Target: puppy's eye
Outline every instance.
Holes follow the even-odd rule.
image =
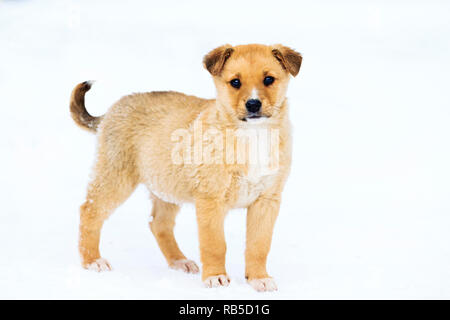
[[[231,86],[237,89],[239,89],[241,87],[241,83],[239,79],[234,79],[230,81]]]
[[[270,85],[275,81],[274,77],[268,76],[264,78],[263,82],[265,86],[269,86]]]

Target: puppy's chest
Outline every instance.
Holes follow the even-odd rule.
[[[233,207],[236,208],[240,208],[247,207],[257,199],[262,193],[273,185],[276,179],[276,171],[270,169],[269,167],[261,165],[250,165],[246,174],[240,175],[237,180],[237,194],[236,201]]]

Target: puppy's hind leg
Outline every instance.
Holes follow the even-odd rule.
[[[179,248],[174,236],[173,230],[175,225],[175,218],[180,209],[178,205],[166,202],[152,195],[153,203],[152,214],[152,220],[149,224],[150,228],[156,239],[158,244],[170,267],[174,269],[178,269],[190,273],[198,273],[199,269],[197,265],[194,261],[186,259],[186,258]]]
[[[105,220],[122,202],[126,200],[133,191],[137,184],[137,180],[125,172],[106,166],[100,169],[97,165],[96,175],[95,179],[90,183],[86,200],[82,205],[80,209],[79,248],[83,267],[87,269],[98,271],[98,272],[112,269],[110,264],[100,256],[99,247],[101,229]]]

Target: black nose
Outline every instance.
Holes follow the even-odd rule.
[[[248,112],[255,113],[259,112],[261,107],[261,101],[257,99],[251,99],[246,102],[246,110],[247,108]]]

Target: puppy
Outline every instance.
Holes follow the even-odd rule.
[[[199,272],[198,266],[181,252],[174,237],[175,218],[182,203],[189,202],[195,204],[202,266],[202,279],[207,287],[227,286],[230,280],[225,269],[226,244],[224,234],[224,219],[228,210],[235,208],[247,208],[247,230],[245,260],[245,273],[248,283],[258,291],[274,291],[278,288],[265,269],[274,226],[279,210],[282,191],[291,165],[291,143],[286,92],[290,77],[298,74],[302,60],[301,55],[290,48],[280,45],[270,46],[253,44],[236,46],[224,45],[208,53],[203,60],[204,66],[211,74],[217,90],[217,99],[204,99],[175,92],[161,92],[139,93],[126,96],[113,105],[105,115],[98,117],[91,116],[85,108],[84,95],[92,87],[90,82],[79,83],[72,92],[70,104],[71,117],[81,127],[98,135],[98,153],[86,199],[80,209],[80,225],[79,248],[83,267],[97,271],[110,270],[111,266],[99,253],[100,232],[105,219],[130,196],[139,183],[146,184],[153,202],[150,227],[170,267],[193,273]],[[251,137],[256,137],[257,145],[269,141],[270,147],[263,157],[257,157],[268,161],[254,161],[255,148],[250,145]]]

